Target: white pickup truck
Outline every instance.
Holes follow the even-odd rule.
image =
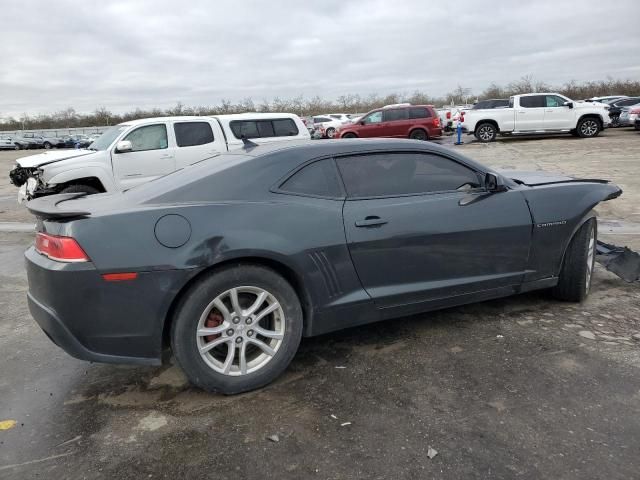
[[[9,174],[11,183],[19,188],[18,199],[19,203],[36,197],[58,193],[85,192],[89,194],[124,190],[229,150],[242,148],[246,139],[259,144],[311,138],[309,132],[297,115],[281,113],[246,113],[211,117],[193,116],[150,118],[122,123],[107,130],[86,149],[47,152],[18,159]]]
[[[462,123],[463,129],[470,134],[474,134],[480,142],[489,142],[494,141],[497,135],[523,134],[530,135],[568,132],[581,137],[594,137],[609,124],[608,106],[602,103],[576,102],[558,93],[536,93],[532,94],[515,95],[509,98],[509,108],[468,110],[465,114]]]

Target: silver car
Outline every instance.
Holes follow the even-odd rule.
[[[620,114],[618,121],[618,126],[634,126],[636,119],[640,117],[640,103],[634,105],[623,107]]]

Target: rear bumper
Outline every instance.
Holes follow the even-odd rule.
[[[30,313],[43,331],[56,345],[75,358],[88,361],[104,363],[122,363],[148,365],[161,365],[160,357],[156,358],[134,357],[118,355],[113,355],[101,353],[90,350],[80,342],[58,317],[55,312],[48,307],[41,303],[29,292],[27,295]]]
[[[159,365],[162,359],[164,325],[171,305],[182,287],[195,272],[194,270],[170,270],[138,272],[138,277],[133,281],[106,282],[92,263],[67,263],[55,262],[40,254],[32,247],[25,252],[27,276],[29,284],[28,301],[31,314],[43,331],[61,348],[75,358],[96,362]]]

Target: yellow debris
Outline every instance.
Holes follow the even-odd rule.
[[[15,427],[17,423],[15,420],[3,420],[5,421],[0,421],[0,430],[8,430]]]

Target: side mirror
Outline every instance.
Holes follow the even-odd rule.
[[[364,121],[357,122],[361,125],[364,126],[365,125],[365,121]]]
[[[491,173],[487,173],[485,177],[485,188],[488,192],[495,193],[506,191],[507,189],[502,178],[495,174]]]
[[[563,105],[566,106],[568,106],[571,110],[574,106],[573,102],[566,101],[566,103],[565,101]]]
[[[124,141],[119,141],[116,146],[115,153],[120,153],[131,152],[133,148],[132,142],[127,140],[122,140]]]

